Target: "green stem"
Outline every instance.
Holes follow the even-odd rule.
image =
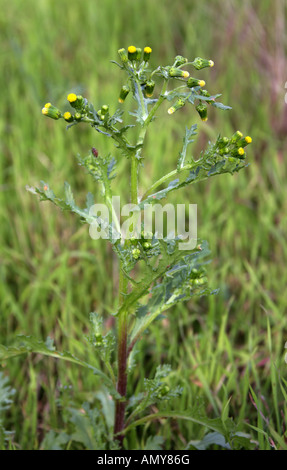
[[[131,203],[137,205],[138,201],[138,160],[135,154],[133,154],[131,158]]]
[[[141,198],[141,202],[143,201],[159,187],[171,178],[175,176],[184,171],[190,170],[198,164],[198,162],[193,163],[195,164],[188,164],[184,166],[179,170],[177,169],[173,170],[158,180],[151,186],[149,188]]]
[[[118,366],[117,391],[122,398],[116,399],[115,420],[114,433],[119,442],[121,447],[123,447],[123,443],[125,424],[126,396],[127,386],[127,362],[129,351],[127,342],[128,332],[128,313],[126,308],[119,308],[118,321]],[[167,80],[165,80],[160,97],[148,115],[146,117],[146,112],[143,94],[138,79],[135,84],[138,90],[142,110],[142,114],[144,123],[139,134],[137,144],[137,152],[131,154],[131,203],[137,205],[138,201],[138,169],[140,153],[143,146],[144,141],[148,126],[154,116],[156,111],[165,98],[167,86]],[[123,272],[122,266],[120,266],[119,285],[119,307],[123,304],[127,288],[128,281]]]
[[[165,79],[163,85],[160,95],[157,101],[149,113],[149,114],[146,120],[145,121],[145,126],[147,127],[153,118],[157,110],[162,103],[166,98],[166,94],[168,82],[169,81]]]
[[[121,397],[116,400],[115,417],[114,434],[116,435],[121,447],[123,446],[123,439],[124,437],[123,432],[125,425],[126,394],[127,386],[127,334],[128,330],[127,319],[127,310],[122,310],[118,317],[118,323],[117,327],[118,335],[118,368],[117,387],[117,391]],[[119,301],[120,305],[124,302],[124,298],[127,291],[127,279],[124,274],[121,266],[120,265],[119,282]]]

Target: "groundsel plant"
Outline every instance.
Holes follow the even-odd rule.
[[[70,184],[65,183],[63,198],[56,196],[48,182],[42,182],[40,187],[28,189],[43,201],[50,201],[63,210],[68,210],[78,215],[82,221],[94,226],[111,245],[118,261],[118,303],[114,313],[116,329],[103,334],[103,319],[96,311],[90,314],[91,333],[89,341],[103,362],[103,369],[98,369],[67,352],[63,353],[57,352],[51,340],[44,342],[30,338],[21,337],[20,345],[1,349],[2,358],[33,351],[72,361],[85,366],[101,377],[105,388],[114,401],[114,417],[104,444],[96,444],[99,448],[112,449],[125,447],[125,438],[131,429],[159,417],[193,420],[209,427],[210,420],[198,416],[194,410],[183,415],[168,407],[170,399],[181,394],[180,387],[173,388],[169,385],[170,365],[157,366],[155,377],[146,379],[142,393],[127,397],[127,385],[130,375],[134,348],[154,321],[178,303],[186,301],[196,296],[210,295],[214,293],[208,285],[206,264],[210,261],[207,241],[196,240],[182,249],[182,236],[175,233],[161,236],[154,230],[147,230],[143,223],[138,224],[139,216],[147,205],[161,204],[170,193],[216,175],[227,173],[232,174],[246,167],[246,147],[253,140],[239,131],[228,137],[219,135],[214,143],[210,142],[197,158],[192,157],[188,150],[197,133],[197,124],[185,128],[180,153],[174,156],[174,169],[151,182],[143,196],[139,198],[138,183],[139,172],[144,170],[146,135],[155,119],[173,119],[185,107],[193,108],[185,116],[199,115],[203,123],[207,121],[209,108],[214,107],[224,111],[231,108],[217,101],[219,94],[211,95],[205,87],[205,82],[200,76],[200,70],[214,66],[213,61],[198,57],[191,61],[181,56],[176,56],[170,65],[150,67],[151,47],[140,48],[131,46],[118,51],[118,62],[113,61],[123,75],[123,85],[119,92],[116,111],[111,104],[101,104],[95,108],[86,98],[71,91],[66,97],[71,110],[63,112],[53,104],[47,102],[42,110],[43,116],[67,123],[67,127],[86,124],[113,141],[122,157],[126,158],[130,172],[126,180],[130,187],[130,199],[126,203],[130,204],[129,236],[122,237],[121,222],[113,203],[116,194],[115,171],[117,161],[114,155],[102,155],[98,149],[92,147],[84,158],[78,156],[78,162],[101,188],[102,202],[107,212],[92,210],[96,202],[92,194],[87,195],[85,208],[77,206]],[[128,124],[124,113],[125,101],[132,98],[135,108],[129,114],[134,123]],[[219,432],[225,433],[229,426],[217,424]],[[149,410],[155,403],[159,411],[152,415]],[[210,426],[214,430],[216,425]]]

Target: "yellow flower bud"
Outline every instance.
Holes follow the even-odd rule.
[[[231,138],[231,142],[233,143],[237,142],[242,139],[243,135],[241,131],[240,132],[239,130],[235,132]]]
[[[77,101],[77,95],[74,93],[70,93],[69,95],[68,93],[67,99],[69,102],[71,104]]]
[[[119,103],[123,103],[125,100],[130,91],[130,88],[126,85],[124,85],[121,89],[120,94],[118,99]]]
[[[69,95],[68,93],[67,99],[72,107],[77,109],[80,110],[81,110],[84,104],[84,99],[81,95],[77,95],[74,93],[70,93]]]
[[[56,120],[60,118],[61,116],[61,111],[50,103],[47,103],[42,109],[42,114],[46,116]]]
[[[169,72],[169,76],[172,77],[177,77],[188,78],[189,76],[189,72],[187,71],[185,71],[175,67],[170,67]]]
[[[168,114],[170,114],[170,115],[177,111],[177,110],[181,108],[185,105],[185,101],[182,99],[178,99],[176,103],[171,107],[168,110]]]
[[[205,87],[205,81],[203,80],[198,79],[191,77],[190,77],[187,82],[187,86],[190,88],[197,86],[203,87],[204,85]]]
[[[192,63],[193,66],[198,70],[202,69],[206,67],[212,67],[214,66],[214,62],[212,60],[208,60],[197,57]]]
[[[63,118],[68,122],[72,122],[73,121],[73,117],[70,112],[66,112],[63,114]]]
[[[149,59],[151,54],[152,50],[151,48],[147,46],[147,47],[144,48],[143,60],[146,62],[148,62]]]
[[[131,60],[135,60],[136,58],[137,52],[137,48],[134,46],[129,46],[128,49],[128,59]]]

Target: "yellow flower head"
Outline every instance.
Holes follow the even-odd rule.
[[[134,46],[129,46],[128,48],[128,52],[132,54],[136,52],[136,47]]]
[[[250,136],[246,136],[245,139],[246,143],[248,144],[252,143],[252,138]]]
[[[204,80],[200,80],[198,84],[199,84],[200,87],[204,87],[206,83],[205,82]]]
[[[211,60],[209,60],[209,66],[212,67],[214,66],[214,62]]]
[[[245,152],[244,150],[245,149],[241,147],[239,148],[238,149],[238,154],[241,156],[243,156]]]
[[[66,112],[63,114],[63,118],[68,122],[72,121],[73,119],[73,117],[70,112]]]
[[[67,96],[67,99],[70,103],[74,103],[77,99],[77,95],[75,93],[71,93]]]
[[[151,48],[147,46],[147,47],[144,48],[144,52],[148,54],[151,54],[152,50]]]
[[[61,111],[50,103],[47,103],[42,109],[42,114],[53,119],[59,119],[61,116]]]
[[[182,71],[182,77],[184,78],[188,78],[190,74],[189,73],[188,71]]]

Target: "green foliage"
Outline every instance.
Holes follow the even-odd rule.
[[[7,347],[0,344],[0,359],[4,360],[21,355],[26,354],[33,353],[37,353],[66,361],[71,362],[86,368],[90,369],[95,375],[99,375],[104,382],[110,387],[111,392],[116,393],[113,387],[112,381],[110,379],[104,372],[85,362],[79,359],[72,354],[68,352],[58,352],[55,347],[51,338],[47,338],[45,342],[44,342],[32,337],[28,337],[23,335],[19,335],[17,339],[17,345]]]

